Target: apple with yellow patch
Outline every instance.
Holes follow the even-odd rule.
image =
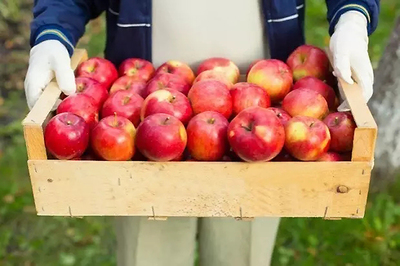
[[[188,84],[192,84],[195,78],[195,76],[193,70],[186,63],[179,61],[175,60],[171,60],[164,63],[159,67],[157,69],[155,75],[156,76],[161,73],[168,73],[175,74],[182,77]]]
[[[255,84],[265,89],[270,97],[272,103],[278,103],[284,99],[284,98],[289,92],[293,84],[293,78],[292,73],[289,67],[283,62],[279,60],[275,59],[266,59],[264,60],[260,60],[256,63],[252,67],[248,73],[247,82]]]
[[[323,154],[327,152],[330,146],[331,136],[328,127],[321,121],[315,118],[304,116],[296,116],[289,120],[285,127],[285,149],[295,158],[302,161],[314,161],[319,159]]]
[[[115,115],[116,116],[109,116],[102,119],[100,121],[94,128],[91,133],[90,139],[91,141],[91,147],[97,156],[108,161],[126,161],[131,159],[135,153],[135,144],[134,146],[136,131],[134,125],[127,118]]]
[[[293,76],[295,81],[296,81],[304,77],[310,76],[315,77],[321,80],[326,80],[329,74],[329,69],[330,65],[328,56],[323,50],[318,47],[311,45],[301,45],[294,50],[289,56],[287,60],[287,63],[293,72]]]
[[[249,107],[238,114],[230,123],[228,129],[228,140],[234,152],[243,160],[248,162],[265,161],[270,161],[280,153],[284,145],[285,137],[284,127],[273,111],[267,109],[262,107],[254,106],[256,107]]]
[[[187,135],[185,127],[180,120],[171,115],[162,113],[158,113],[149,116],[144,119],[137,129],[136,140],[136,146],[140,152],[142,154],[151,161],[171,161],[179,157],[185,150],[187,142]]]
[[[328,104],[324,97],[319,93],[315,91],[308,89],[302,88],[304,89],[297,89],[290,92],[284,99],[282,103],[282,109],[286,111],[290,115],[293,117],[296,116],[307,116],[322,120],[329,112]]]
[[[177,118],[185,125],[188,123],[192,116],[192,109],[189,101],[187,97],[183,94],[175,90],[169,89],[165,89],[161,90],[158,90],[150,94],[143,102],[140,114],[142,122],[147,116],[158,113],[163,113],[171,115]]]
[[[239,69],[235,63],[230,60],[226,58],[220,57],[213,57],[205,60],[198,66],[197,73],[198,76],[203,72],[208,70],[219,71],[223,72],[230,82],[234,84],[238,82],[240,74],[240,73]]]
[[[190,154],[194,159],[201,161],[216,161],[221,160],[228,151],[229,146],[227,138],[227,130],[229,123],[227,119],[220,113],[212,111],[206,111],[194,116],[190,121],[187,127],[188,142],[187,146]]]

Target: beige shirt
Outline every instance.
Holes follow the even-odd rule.
[[[195,70],[202,60],[212,57],[227,57],[239,66],[241,72],[245,72],[250,63],[256,59],[267,57],[268,51],[264,31],[261,2],[257,0],[153,0],[152,20],[152,56],[154,64],[158,66],[168,60],[179,60],[189,64]]]

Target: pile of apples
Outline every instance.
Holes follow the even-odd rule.
[[[178,61],[167,61],[156,69],[149,61],[137,58],[126,59],[117,69],[111,62],[103,58],[95,57],[81,63],[76,70],[77,93],[67,96],[63,95],[55,115],[46,125],[44,134],[46,147],[50,155],[61,160],[96,160],[119,161],[137,160],[164,161],[244,161],[248,162],[271,161],[335,161],[350,160],[356,125],[350,112],[336,112],[339,101],[335,79],[332,75],[328,58],[324,51],[312,45],[301,45],[289,56],[286,62],[274,59],[260,59],[251,64],[243,77],[238,68],[230,59],[214,57],[201,62],[196,73],[185,63]]]

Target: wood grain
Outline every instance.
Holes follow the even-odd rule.
[[[371,167],[368,162],[287,162],[249,163],[219,162],[171,162],[165,163],[141,162],[54,161],[32,160],[28,162],[32,180],[35,185],[34,190],[36,208],[39,215],[64,216],[118,216],[131,215],[135,216],[162,217],[180,216],[187,217],[230,217],[241,218],[270,216],[281,217],[315,217],[334,218],[338,217],[361,218],[364,214],[368,191],[370,171]]]

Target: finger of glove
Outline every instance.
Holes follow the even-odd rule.
[[[373,69],[367,52],[364,52],[363,54],[357,55],[352,58],[351,66],[353,70],[354,76],[354,78],[358,84],[359,84],[362,89],[364,98],[367,103],[372,96],[373,92]]]
[[[28,72],[26,76],[25,83],[25,90],[26,94],[27,102],[29,109],[32,109],[36,102],[38,100],[44,89],[54,77],[53,71],[44,65],[40,66],[36,65],[31,66],[33,67],[29,67]]]
[[[343,79],[346,82],[350,84],[353,84],[353,79],[352,81],[351,75],[350,60],[349,56],[348,56],[344,54],[334,55],[334,72],[336,77],[339,78]]]
[[[59,60],[57,59],[53,59],[52,61],[53,67],[58,85],[61,91],[66,95],[70,95],[76,92],[76,86],[74,73],[70,66],[70,62],[69,57],[67,59],[63,58]]]

